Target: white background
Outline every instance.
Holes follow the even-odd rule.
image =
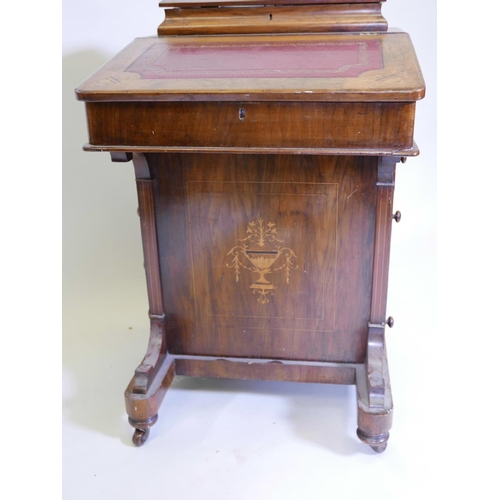
[[[332,498],[441,499],[462,494],[483,499],[495,498],[498,403],[492,382],[499,344],[498,309],[498,209],[490,204],[498,176],[488,165],[498,163],[488,148],[495,145],[495,130],[470,114],[478,108],[491,110],[487,88],[478,84],[488,80],[488,43],[480,44],[457,30],[446,36],[439,49],[446,87],[440,84],[440,101],[450,103],[443,114],[446,126],[440,129],[440,154],[437,162],[436,1],[389,0],[382,9],[390,24],[411,34],[427,85],[427,97],[417,104],[415,136],[422,155],[398,167],[395,207],[404,214],[401,223],[393,228],[388,314],[395,316],[396,326],[386,334],[395,406],[394,423],[387,451],[378,456],[356,439],[356,395],[353,387],[261,382],[179,379],[168,392],[147,444],[134,449],[123,403],[123,391],[144,352],[148,335],[146,292],[134,180],[130,164],[113,164],[106,153],[83,153],[81,147],[87,140],[83,104],[74,100],[73,89],[134,37],[154,34],[163,16],[156,2],[113,0],[106,1],[63,1],[62,119],[63,267],[63,325],[62,498],[70,500],[97,498],[258,499]],[[24,102],[42,102],[37,131],[30,142],[13,142],[7,165],[19,166],[4,184],[4,214],[21,213],[20,225],[4,216],[5,228],[13,235],[4,275],[13,277],[4,304],[8,321],[5,349],[12,364],[6,371],[5,389],[22,395],[5,415],[4,427],[9,433],[11,479],[17,489],[58,493],[57,468],[59,365],[57,293],[48,290],[59,274],[58,222],[59,173],[53,133],[49,126],[58,96],[52,73],[36,44],[43,42],[38,21],[28,31],[35,69],[19,82]],[[25,107],[17,105],[5,137],[14,139],[26,123]],[[439,291],[437,295],[436,238],[439,220]],[[452,18],[447,10],[448,23],[474,24],[471,19]],[[463,67],[474,68],[473,80],[465,78]],[[21,182],[28,168],[33,170],[30,183]],[[18,207],[31,200],[26,214]],[[38,158],[38,165],[18,159]],[[11,354],[29,350],[27,358]],[[17,375],[30,366],[26,379]],[[441,202],[437,211],[437,178]]]

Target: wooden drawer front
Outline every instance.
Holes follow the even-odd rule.
[[[90,143],[97,146],[191,147],[276,148],[305,149],[359,148],[372,149],[410,149],[413,143],[413,127],[415,103],[373,103],[261,102],[246,103],[228,102],[137,102],[104,102],[100,103],[87,103]]]

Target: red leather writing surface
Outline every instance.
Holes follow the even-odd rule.
[[[383,68],[382,53],[379,40],[368,41],[317,43],[298,43],[220,44],[200,45],[196,44],[172,45],[157,43],[150,47],[128,67],[126,71],[139,73],[143,79],[192,79],[215,78],[337,78],[356,77],[367,71]]]

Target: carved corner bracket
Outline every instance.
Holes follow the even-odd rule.
[[[135,394],[146,394],[152,383],[163,361],[167,354],[164,316],[158,316],[150,315],[151,328],[147,351],[140,365],[136,368],[133,381],[132,392]]]

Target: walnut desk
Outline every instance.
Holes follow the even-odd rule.
[[[416,102],[424,96],[425,86],[409,36],[400,31],[388,31],[378,3],[352,2],[348,5],[334,0],[318,5],[303,5],[232,7],[232,1],[217,9],[207,3],[163,3],[167,14],[155,37],[138,38],[76,89],[77,99],[85,101],[89,135],[85,150],[110,152],[113,161],[133,162],[137,183],[151,327],[148,349],[124,394],[135,445],[143,444],[158,416],[160,404],[175,375],[307,382],[357,385],[359,438],[379,453],[387,446],[393,408],[384,339],[385,328],[393,323],[386,315],[391,224],[401,216],[392,207],[396,164],[419,153],[412,137]]]

